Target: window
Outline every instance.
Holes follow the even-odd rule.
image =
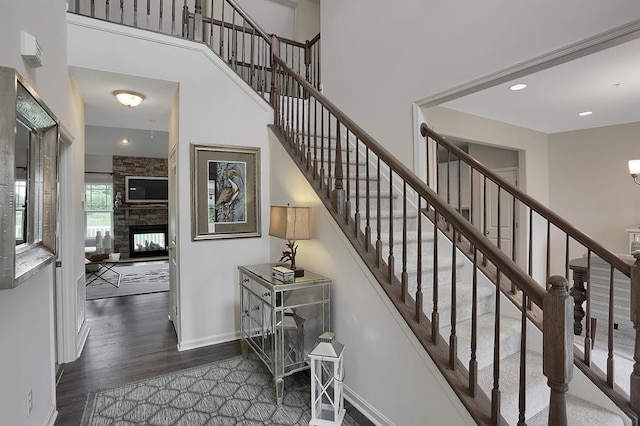
[[[89,184],[85,184],[85,240],[89,241],[95,238],[98,231],[103,237],[108,230],[112,235],[113,213],[113,189],[111,183]]]
[[[25,213],[26,203],[26,180],[16,180],[15,185],[15,224],[16,230],[15,235],[16,241],[16,245],[22,244],[26,242],[25,227],[25,223],[26,217]]]

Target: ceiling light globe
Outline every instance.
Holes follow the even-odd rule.
[[[579,114],[577,115],[582,117],[591,115],[594,113],[591,111],[586,111],[578,113]]]
[[[636,177],[640,174],[640,160],[629,160],[628,163],[629,173],[630,171],[631,176],[635,178]]]
[[[136,92],[130,91],[119,90],[113,92],[114,95],[119,102],[124,106],[128,107],[133,108],[141,104],[145,97],[141,94]]]
[[[523,89],[527,87],[527,85],[525,84],[519,83],[521,84],[515,84],[508,88],[513,91],[518,91]]]

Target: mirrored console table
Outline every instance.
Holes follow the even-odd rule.
[[[277,401],[281,405],[284,389],[284,378],[296,372],[309,368],[308,354],[317,342],[319,336],[330,329],[330,279],[306,270],[304,276],[296,278],[294,282],[285,284],[272,277],[272,267],[279,264],[261,264],[248,266],[239,266],[239,282],[241,294],[241,338],[242,352],[246,356],[250,347],[266,365],[273,375]]]

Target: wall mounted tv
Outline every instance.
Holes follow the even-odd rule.
[[[126,184],[126,193],[125,198],[127,203],[151,203],[168,202],[168,177],[146,177],[128,176],[125,178]]]

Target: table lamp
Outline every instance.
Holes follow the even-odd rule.
[[[271,206],[270,219],[269,235],[287,240],[286,246],[288,250],[283,251],[280,261],[289,260],[291,263],[290,269],[293,269],[295,278],[304,276],[304,269],[296,267],[295,258],[297,251],[296,240],[310,239],[310,207]]]

